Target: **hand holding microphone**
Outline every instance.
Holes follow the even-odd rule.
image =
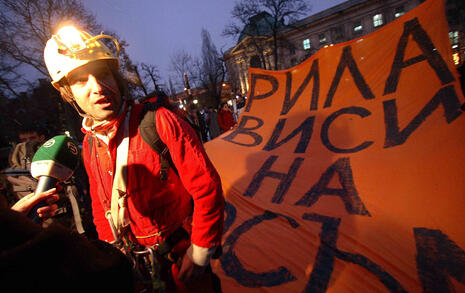
[[[36,195],[35,193],[31,193],[27,195],[22,198],[11,207],[11,209],[16,211],[27,215],[34,206],[40,202],[43,201],[47,204],[42,207],[37,209],[37,213],[40,218],[45,219],[52,217],[58,207],[54,203],[59,199],[59,195],[56,193],[58,189],[54,188],[53,189],[40,193]]]
[[[60,182],[62,182],[70,178],[77,167],[79,160],[80,153],[77,144],[71,139],[63,134],[52,138],[43,144],[37,151],[32,159],[31,168],[31,175],[39,180],[34,193],[31,197],[34,203],[38,202],[31,210],[27,216],[37,223],[41,223],[42,221],[37,212],[40,208],[44,208],[50,204],[44,192],[53,188]],[[50,195],[56,193],[56,189],[49,194]]]

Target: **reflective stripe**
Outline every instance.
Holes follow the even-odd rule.
[[[138,239],[144,239],[157,236],[162,236],[160,235],[164,232],[162,231],[158,231],[160,232],[157,232],[153,234],[145,236],[134,236]]]

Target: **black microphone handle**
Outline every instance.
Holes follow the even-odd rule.
[[[55,187],[58,183],[58,179],[49,176],[43,175],[45,176],[40,176],[39,179],[38,184],[35,190],[34,195],[35,196],[40,193],[46,191]],[[45,199],[34,206],[28,214],[28,217],[34,222],[38,224],[42,223],[42,218],[38,217],[37,210],[42,207],[47,206]]]

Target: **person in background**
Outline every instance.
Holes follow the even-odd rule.
[[[46,131],[39,127],[31,126],[26,125],[21,127],[18,132],[18,137],[19,143],[14,146],[9,155],[9,167],[13,168],[17,168],[28,169],[31,163],[32,157],[37,149],[44,143],[47,136]]]
[[[151,274],[152,288],[162,288],[167,292],[212,292],[220,286],[209,265],[210,259],[220,253],[224,211],[224,201],[220,177],[208,157],[199,138],[186,121],[165,107],[156,108],[153,120],[159,138],[167,147],[173,166],[168,168],[162,168],[161,157],[149,144],[144,141],[138,128],[143,108],[143,104],[133,104],[119,71],[118,59],[99,39],[109,38],[119,47],[117,42],[112,36],[102,35],[94,37],[88,33],[72,27],[64,27],[47,42],[44,52],[45,62],[55,88],[59,90],[64,100],[72,105],[83,118],[82,125],[86,135],[83,141],[83,159],[89,178],[93,215],[99,238],[120,248],[136,263],[142,262],[144,267],[148,266]]]
[[[37,182],[28,172],[30,171],[30,166],[34,155],[38,148],[45,142],[46,136],[46,131],[39,127],[28,125],[23,125],[18,131],[17,135],[19,143],[14,146],[9,153],[8,158],[8,167],[14,169],[23,170],[25,174],[18,174],[14,176],[8,176],[4,174],[4,169],[2,168],[0,175],[0,185],[2,190],[2,194],[8,205],[12,205],[35,189]]]
[[[204,143],[208,141],[208,126],[206,122],[205,116],[206,114],[204,109],[200,109],[202,110],[197,110],[196,112],[199,123],[200,133],[202,142]]]
[[[220,104],[220,109],[218,113],[218,123],[222,131],[224,132],[228,131],[233,128],[236,122],[234,119],[233,114],[226,102]]]
[[[18,135],[18,137],[20,142],[38,142],[43,143],[47,137],[47,135],[45,131],[41,128],[32,126],[24,126],[19,130]]]
[[[217,110],[212,107],[211,106],[208,110],[208,121],[210,137],[212,140],[221,134],[221,130],[218,121],[218,114]]]
[[[244,109],[245,107],[246,101],[244,97],[240,96],[238,96],[236,104],[237,106],[237,117],[239,117]]]

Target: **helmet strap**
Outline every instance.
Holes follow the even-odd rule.
[[[70,103],[75,109],[81,117],[88,118],[94,119],[93,118],[93,117],[82,110],[76,102],[74,98],[73,98],[71,102],[70,100]]]

